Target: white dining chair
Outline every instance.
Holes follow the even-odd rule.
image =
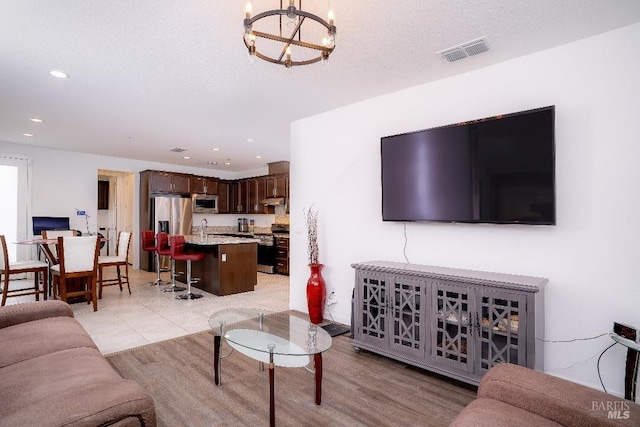
[[[99,288],[98,297],[100,300],[102,297],[103,286],[119,285],[121,292],[123,289],[123,284],[126,283],[130,295],[131,293],[128,269],[128,256],[131,239],[131,232],[120,232],[118,236],[118,242],[115,256],[99,256],[98,261],[98,284]],[[117,269],[117,278],[109,279],[104,279],[103,274],[103,269],[109,267],[113,267],[114,265]],[[121,275],[121,267],[125,267],[125,274]]]
[[[93,309],[97,312],[97,278],[99,245],[98,236],[84,236],[80,237],[70,236],[58,237],[57,249],[59,257],[59,264],[51,267],[53,278],[54,298],[60,297],[65,303],[71,297],[84,296],[88,304],[93,302]],[[74,281],[73,290],[69,290],[70,281]]]
[[[57,242],[44,245],[42,247],[44,253],[51,266],[58,264]],[[61,236],[76,236],[77,232],[74,230],[42,230],[42,238],[46,240],[52,239],[56,239]]]
[[[0,275],[2,286],[2,297],[1,306],[5,306],[8,297],[16,297],[28,295],[34,295],[37,302],[41,293],[45,299],[46,301],[48,287],[47,283],[48,277],[48,265],[44,262],[35,260],[10,262],[9,259],[5,235],[0,235]],[[34,273],[33,286],[29,287],[20,286],[18,287],[10,287],[10,276],[23,273]],[[43,288],[39,288],[40,278],[42,278]]]

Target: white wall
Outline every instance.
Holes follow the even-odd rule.
[[[430,84],[423,85],[294,122],[291,134],[291,201],[291,308],[306,311],[305,287],[308,276],[303,208],[314,204],[319,211],[320,257],[329,291],[335,290],[338,301],[328,312],[338,321],[349,323],[354,274],[350,263],[380,259],[403,262],[403,224],[381,222],[380,137],[549,105],[556,105],[556,146],[557,226],[521,226],[420,223],[407,223],[407,255],[410,262],[545,277],[550,281],[546,289],[546,340],[566,340],[609,332],[615,320],[640,327],[640,192],[637,188],[640,153],[640,55],[632,55],[640,38],[640,24],[623,29]],[[595,359],[613,341],[606,335],[596,340],[545,344],[545,371],[599,388]],[[601,366],[603,380],[610,391],[622,396],[625,351],[618,345],[603,355]]]

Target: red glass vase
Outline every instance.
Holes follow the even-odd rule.
[[[310,264],[311,275],[307,283],[306,291],[309,315],[311,323],[318,324],[323,321],[323,316],[326,297],[326,287],[324,279],[322,278],[321,271],[323,264]]]

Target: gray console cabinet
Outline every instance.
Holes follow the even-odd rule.
[[[494,364],[508,362],[543,371],[543,349],[541,340],[544,339],[543,290],[547,280],[543,278],[380,261],[351,264],[355,271],[355,285],[352,328],[356,350],[365,349],[472,384],[478,384],[483,375]]]

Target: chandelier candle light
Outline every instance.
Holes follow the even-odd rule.
[[[287,68],[294,66],[306,65],[321,61],[326,62],[335,47],[336,26],[334,24],[334,15],[332,10],[328,10],[328,17],[327,21],[314,14],[302,10],[301,0],[298,0],[297,5],[295,0],[288,0],[288,7],[283,9],[283,0],[280,0],[280,9],[269,10],[258,14],[252,17],[252,3],[247,3],[244,22],[244,41],[249,53],[249,57],[252,62],[256,57],[275,64],[283,65]],[[296,47],[296,54],[300,56],[295,61],[292,57],[292,45]],[[305,28],[306,42],[302,37],[302,28],[304,23],[309,23]],[[261,45],[259,49],[256,45],[257,39],[261,39]],[[308,41],[317,39],[322,41],[320,43]],[[311,25],[314,21],[317,25]],[[253,27],[258,27],[261,31]]]

